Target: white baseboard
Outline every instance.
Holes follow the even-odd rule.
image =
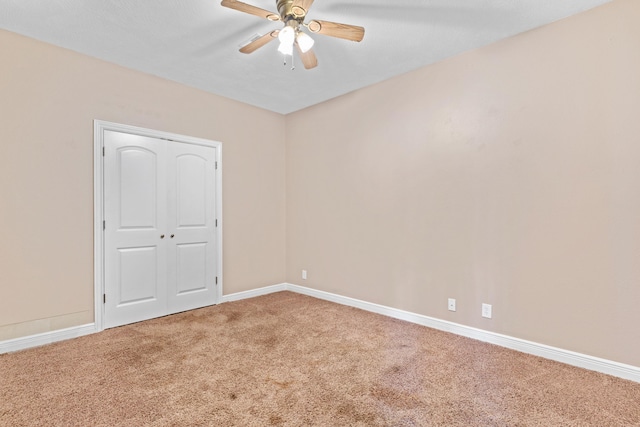
[[[283,283],[265,287],[223,296],[221,303],[241,300],[282,291],[290,291],[298,293],[375,313],[467,337],[556,361],[626,379],[640,383],[640,367],[625,364],[554,347],[471,327],[414,313],[327,292],[287,283]],[[98,332],[94,323],[80,326],[23,337],[4,341],[0,341],[0,354],[48,344]]]
[[[398,319],[482,341],[525,353],[618,377],[640,383],[640,367],[629,365],[525,340],[463,325],[410,312],[314,289],[288,283],[284,283],[243,293],[233,294],[226,297],[231,301],[286,290],[333,302]]]
[[[49,344],[56,342],[78,337],[96,332],[100,332],[95,323],[53,331],[2,341],[0,341],[0,354],[12,352]],[[220,302],[228,302],[255,297],[268,294],[287,290],[287,284],[280,284],[256,289],[223,296]]]
[[[287,290],[287,284],[285,283],[279,284],[250,290],[231,294],[225,295],[221,299],[220,303],[242,300],[243,299],[251,298],[268,294]]]
[[[17,351],[29,348],[45,345],[94,333],[98,331],[94,323],[53,331],[2,341],[0,341],[0,354]]]

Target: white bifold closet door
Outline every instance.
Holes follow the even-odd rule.
[[[216,198],[216,151],[214,147],[166,140],[114,131],[104,131],[104,209],[105,229],[104,233],[105,281],[104,325],[108,328],[213,304],[216,302],[217,271],[215,202]]]

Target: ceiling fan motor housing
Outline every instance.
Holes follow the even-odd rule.
[[[305,18],[307,11],[302,7],[293,5],[294,1],[292,0],[277,0],[277,8],[283,21],[289,25],[290,21],[295,21],[298,26],[302,24]]]

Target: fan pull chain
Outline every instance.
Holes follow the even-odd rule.
[[[293,71],[295,70],[295,66],[294,57],[295,56],[291,55],[291,66],[292,64],[291,70]],[[286,66],[287,64],[287,60],[286,62],[287,56],[288,55],[283,55],[283,66]]]

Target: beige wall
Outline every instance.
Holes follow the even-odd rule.
[[[381,83],[287,116],[287,281],[640,367],[640,112],[640,1],[618,0],[597,9]],[[493,304],[493,320],[480,317],[482,302]],[[447,297],[457,298],[458,312],[446,311]],[[301,281],[301,269],[308,269],[309,279]]]
[[[224,294],[283,282],[285,271],[285,170],[284,116],[266,111],[0,30],[2,61],[0,69],[0,292],[0,340],[93,322],[93,119],[99,119],[221,141],[223,148]]]
[[[640,365],[640,159],[640,1],[618,0],[595,10],[379,84],[285,117],[0,30],[3,55],[0,75],[0,340],[92,322],[93,274],[92,119],[100,119],[222,141],[224,161],[224,264],[225,294],[287,281],[629,364]],[[480,303],[493,303],[494,319],[480,318]],[[458,312],[446,311],[446,297],[457,298]],[[299,279],[302,268],[309,270],[309,280]]]

